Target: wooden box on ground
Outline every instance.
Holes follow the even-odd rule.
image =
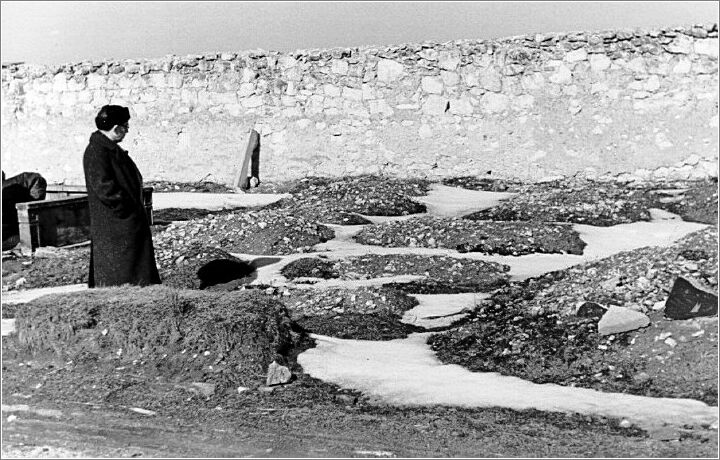
[[[90,224],[89,209],[86,190],[84,186],[56,186],[47,189],[45,200],[17,204],[20,239],[20,245],[33,249],[43,246],[50,246],[61,247],[85,242],[90,240]],[[143,197],[148,220],[152,225],[152,197],[153,187],[143,187]]]

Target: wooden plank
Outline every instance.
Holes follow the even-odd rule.
[[[248,171],[248,167],[253,156],[259,159],[260,139],[259,133],[253,128],[250,133],[247,147],[242,161],[240,170],[237,175],[233,183],[233,186],[240,189],[245,190],[249,188]]]

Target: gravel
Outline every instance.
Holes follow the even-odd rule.
[[[210,215],[204,218],[183,223],[174,223],[155,235],[156,257],[161,265],[169,259],[173,260],[185,253],[194,240],[202,239],[204,246],[215,247],[230,252],[273,255],[288,254],[310,251],[314,245],[324,242],[334,237],[334,232],[325,226],[311,222],[302,217],[292,215],[282,210],[262,210],[246,212],[235,212],[223,215]]]
[[[488,254],[519,255],[534,253],[560,253],[581,254],[585,244],[570,225],[533,222],[504,222],[474,221],[458,218],[443,218],[426,216],[397,222],[388,222],[363,228],[355,237],[359,243],[392,247],[418,247],[455,249],[461,252],[479,252]]]
[[[325,178],[309,178],[296,182],[288,191],[294,196],[275,204],[279,208],[291,208],[296,215],[301,215],[307,219],[318,222],[346,225],[365,224],[370,222],[356,214],[387,216],[400,216],[425,212],[426,208],[423,204],[413,201],[411,197],[425,195],[429,189],[430,182],[422,180],[403,180],[385,177],[363,175],[359,176],[329,179]]]

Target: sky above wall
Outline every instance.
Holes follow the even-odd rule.
[[[718,22],[718,2],[447,2],[91,2],[37,2],[3,1],[1,5],[1,22],[0,59],[4,62],[22,62],[42,64],[77,62],[84,60],[155,58],[171,54],[180,55],[260,49],[285,52],[301,49],[342,47],[377,46],[428,41],[449,41],[459,39],[486,39],[544,32],[585,31],[640,27],[647,28]]]

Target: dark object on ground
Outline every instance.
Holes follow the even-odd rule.
[[[22,351],[33,355],[50,353],[62,359],[78,362],[116,360],[118,366],[128,362],[144,362],[172,381],[190,381],[216,383],[219,387],[254,386],[264,384],[267,367],[273,361],[286,365],[295,342],[291,333],[292,323],[284,306],[270,297],[254,291],[218,293],[178,290],[162,286],[144,288],[128,287],[89,290],[81,293],[46,296],[31,302],[18,312],[16,321],[17,339]]]
[[[147,215],[142,194],[142,177],[134,162],[122,148],[99,131],[95,131],[91,136],[83,158],[83,166],[87,189],[90,214],[91,251],[88,287],[121,285],[127,283],[137,285],[160,284],[160,278],[155,261],[154,249]]]
[[[446,178],[442,180],[442,184],[448,186],[466,188],[466,189],[499,192],[514,191],[521,183],[515,181],[491,178],[481,178],[470,176],[461,176],[463,177]]]
[[[718,314],[718,296],[714,293],[701,285],[695,280],[678,277],[665,304],[665,316],[672,319],[686,319],[703,316],[713,316]]]
[[[332,316],[315,316],[305,317],[297,320],[298,323],[306,332],[335,337],[343,339],[364,340],[392,340],[406,337],[410,334],[416,332],[425,332],[424,328],[400,322],[400,317],[389,312],[376,312],[367,314],[349,313],[339,314]]]
[[[328,279],[339,278],[340,276],[334,262],[325,259],[317,258],[301,258],[290,263],[281,269],[281,274],[290,280],[302,277],[310,277]]]
[[[254,266],[247,262],[239,260],[223,259],[215,259],[205,264],[197,271],[197,275],[200,281],[200,289],[205,289],[212,286],[238,280],[251,281],[257,277],[256,270]]]
[[[245,153],[242,160],[240,169],[236,177],[233,182],[233,185],[243,190],[247,190],[251,185],[251,179],[255,177],[256,181],[255,185],[259,184],[259,166],[260,144],[260,135],[255,129],[251,129],[248,142]],[[251,173],[248,177],[248,168],[251,162]]]
[[[11,249],[19,243],[19,227],[17,211],[15,206],[19,203],[37,201],[45,199],[46,194],[47,182],[40,174],[31,172],[24,172],[20,174],[6,179],[4,171],[2,173],[2,237],[3,241],[2,248],[3,251]]]
[[[604,315],[607,310],[602,306],[594,302],[584,302],[578,309],[575,316],[586,318],[600,318]]]

